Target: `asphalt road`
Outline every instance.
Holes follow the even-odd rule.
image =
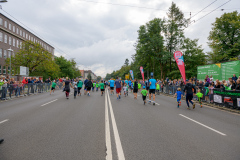
[[[19,98],[5,102],[0,102],[0,138],[6,139],[0,146],[0,160],[102,160],[106,159],[123,160],[179,160],[240,160],[240,116],[235,114],[203,106],[203,109],[197,104],[195,109],[187,110],[185,100],[179,108],[176,107],[176,100],[170,97],[159,95],[156,99],[157,104],[155,106],[148,104],[144,105],[140,95],[136,101],[130,92],[128,97],[123,97],[118,101],[115,95],[109,95],[107,91],[104,96],[100,96],[100,92],[91,93],[91,96],[82,95],[74,99],[72,93],[69,100],[66,99],[64,93],[59,90],[52,95],[48,93]]]

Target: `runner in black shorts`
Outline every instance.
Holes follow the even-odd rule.
[[[183,91],[185,92],[186,90],[186,101],[188,108],[189,109],[190,109],[189,105],[189,101],[193,106],[193,110],[195,108],[195,104],[192,102],[193,96],[193,90],[194,88],[194,93],[196,93],[196,90],[194,86],[190,83],[189,84],[189,80],[186,80],[186,84],[187,83]]]
[[[137,99],[138,87],[138,83],[136,78],[133,83],[134,83],[133,91],[134,97],[134,99]]]

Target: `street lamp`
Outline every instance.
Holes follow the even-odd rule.
[[[11,75],[11,58],[13,50],[11,48],[10,46],[10,49],[7,50],[10,52],[10,77]]]

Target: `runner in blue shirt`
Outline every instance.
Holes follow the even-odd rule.
[[[119,78],[118,80],[118,76],[117,78],[114,84],[115,84],[116,88],[117,99],[121,99],[121,90],[122,82]]]
[[[155,105],[155,93],[157,82],[153,77],[153,74],[151,74],[151,79],[149,81],[149,105],[151,102],[151,95],[153,95],[153,105]]]
[[[109,80],[110,86],[110,91],[111,95],[114,94],[114,84],[115,82],[112,77],[110,81]]]

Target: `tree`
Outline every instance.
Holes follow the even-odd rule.
[[[56,64],[53,59],[53,55],[43,48],[40,44],[31,42],[32,41],[26,41],[24,42],[23,42],[20,50],[16,53],[14,57],[11,58],[11,68],[15,70],[15,73],[19,73],[20,67],[20,66],[24,66],[29,68],[29,72],[30,76],[42,76],[45,78],[49,76],[55,78],[58,76],[59,68]],[[7,59],[5,64],[9,65],[9,59]]]
[[[208,38],[210,48],[212,48],[212,52],[209,53],[209,59],[214,63],[227,61],[231,59],[231,58],[236,59],[240,54],[240,14],[236,11],[235,11],[231,13],[224,13],[220,18],[216,18],[216,20],[212,25],[213,27]]]
[[[129,65],[129,61],[130,60],[126,59],[124,65],[127,66]]]
[[[97,76],[97,80],[99,81],[103,78],[101,76]]]
[[[172,4],[168,11],[167,16],[168,18],[164,26],[165,26],[164,32],[165,38],[166,48],[168,52],[169,60],[169,70],[171,73],[172,69],[172,65],[171,65],[173,57],[173,54],[177,49],[179,45],[183,41],[184,35],[183,30],[186,26],[187,25],[189,20],[185,19],[184,17],[184,13],[178,8],[174,2],[172,2]]]
[[[90,71],[87,76],[88,79],[91,80],[92,80],[92,75],[91,77]]]

